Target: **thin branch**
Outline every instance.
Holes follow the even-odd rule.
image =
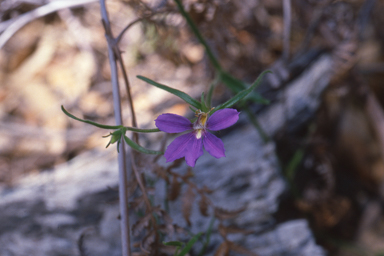
[[[131,95],[130,85],[127,73],[126,73],[123,60],[121,56],[121,52],[119,48],[118,47],[118,38],[114,38],[112,34],[111,28],[109,20],[107,21],[106,21],[104,25],[105,27],[108,44],[111,49],[113,54],[114,54],[114,60],[119,62],[120,66],[124,79],[126,89],[132,117],[131,121],[133,127],[137,127],[137,121],[134,108],[132,94]],[[138,142],[138,136],[137,134],[133,134],[133,139],[137,144]],[[108,18],[107,13],[103,14]]]
[[[89,3],[96,2],[97,0],[65,0],[60,1],[54,1],[19,16],[12,22],[11,21],[7,21],[0,23],[0,32],[4,31],[0,36],[0,50],[4,46],[7,41],[19,30],[24,26],[30,22],[36,19],[65,8],[71,8]]]
[[[130,87],[130,82],[129,84],[128,76],[126,72],[124,64],[120,51],[119,50],[119,54],[116,56],[120,65],[121,70],[123,74],[124,80],[128,98],[131,111],[132,119],[132,125],[133,127],[137,127],[137,121],[134,108],[132,95]],[[133,136],[135,142],[138,143],[138,134],[134,133]]]
[[[170,11],[169,10],[165,10],[163,11],[155,12],[145,15],[144,17],[138,18],[135,20],[131,22],[125,27],[124,28],[119,34],[116,38],[116,43],[118,43],[120,42],[122,37],[129,28],[130,28],[137,23],[150,18],[156,15],[166,13],[170,13]]]
[[[125,144],[121,142],[118,155],[119,171],[119,200],[120,204],[121,224],[122,246],[122,256],[131,256],[130,247],[130,229],[128,211],[127,170],[125,154]],[[100,0],[100,3],[102,19],[105,30],[108,43],[108,51],[109,61],[111,69],[111,76],[113,91],[114,104],[115,120],[117,125],[123,125],[122,120],[121,108],[120,95],[119,89],[117,67],[116,62],[115,55],[112,48],[110,43],[112,36],[108,14],[106,9],[105,0]]]

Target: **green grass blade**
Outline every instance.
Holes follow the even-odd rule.
[[[191,238],[187,244],[177,256],[184,256],[190,251],[192,247],[200,237],[202,234],[203,233],[198,233],[198,234]]]

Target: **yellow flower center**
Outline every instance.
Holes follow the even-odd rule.
[[[193,127],[195,131],[196,138],[199,139],[202,137],[202,134],[205,129],[207,120],[208,118],[208,113],[205,113],[200,110],[199,109],[196,113],[197,119],[193,126]]]

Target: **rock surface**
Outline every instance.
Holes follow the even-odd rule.
[[[0,256],[10,256],[79,255],[78,243],[80,242],[88,255],[96,256],[107,255],[121,255],[119,222],[118,195],[116,188],[118,181],[116,154],[113,149],[101,149],[88,152],[73,159],[68,163],[57,166],[54,170],[28,176],[21,180],[11,188],[0,187]],[[278,209],[279,197],[287,187],[281,172],[273,143],[264,144],[259,135],[253,127],[246,124],[245,114],[242,122],[233,128],[232,132],[222,137],[228,157],[217,160],[207,154],[200,158],[194,169],[194,182],[200,186],[205,185],[215,190],[209,197],[214,204],[225,209],[234,210],[245,206],[244,211],[233,220],[234,224],[254,232],[247,235],[236,234],[228,237],[233,241],[239,243],[261,256],[286,255],[303,255],[313,256],[326,254],[322,248],[316,245],[312,234],[305,220],[294,220],[279,224],[275,223],[272,214]],[[319,105],[321,93],[329,82],[332,68],[332,62],[330,56],[324,55],[319,58],[299,77],[281,90],[277,101],[259,115],[259,121],[270,136],[289,123],[296,122],[304,122],[306,117],[314,113]],[[203,231],[207,229],[210,218],[202,217],[195,206],[192,211],[191,222],[195,224],[192,228],[192,232]],[[170,204],[170,214],[174,222],[181,226],[186,225],[181,213],[180,201]],[[211,241],[212,245],[206,255],[212,255],[220,242],[215,225]],[[156,185],[156,200],[161,203],[165,185],[160,181]]]

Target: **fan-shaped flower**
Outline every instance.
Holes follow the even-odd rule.
[[[189,131],[189,133],[184,134],[176,138],[167,148],[164,155],[167,162],[170,162],[180,158],[185,157],[186,163],[193,168],[198,158],[203,155],[203,145],[207,152],[216,158],[225,157],[225,151],[223,141],[207,131],[218,131],[229,127],[236,123],[239,117],[239,112],[235,109],[226,108],[216,111],[210,117],[208,113],[201,112],[200,110],[196,111],[197,120],[193,123],[185,117],[168,113],[160,115],[155,121],[156,126],[162,131],[169,133],[179,133]]]

